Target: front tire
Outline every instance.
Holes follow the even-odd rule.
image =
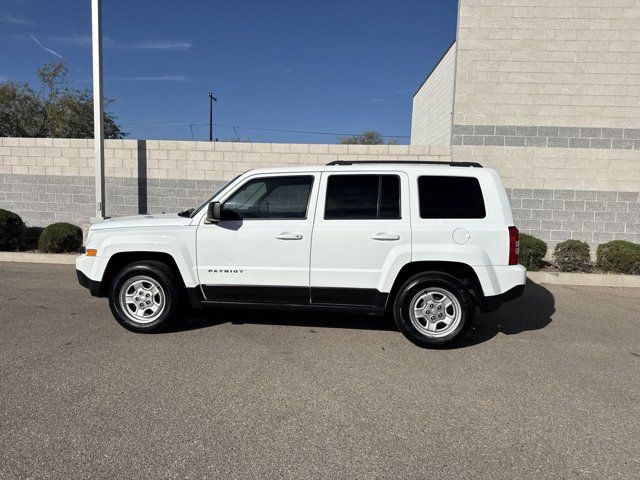
[[[111,311],[116,320],[126,329],[137,332],[152,332],[168,326],[175,318],[179,307],[179,290],[171,269],[161,262],[147,261],[138,263],[127,265],[116,274],[112,282],[109,293],[109,303]]]
[[[411,341],[418,346],[425,347],[441,346],[451,342],[462,334],[471,323],[475,308],[472,297],[466,288],[455,278],[447,274],[434,272],[418,274],[408,279],[400,288],[394,302],[394,317],[399,330]]]

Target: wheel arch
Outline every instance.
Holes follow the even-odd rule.
[[[400,288],[407,279],[417,274],[430,272],[448,275],[454,278],[464,285],[468,289],[476,304],[480,305],[484,297],[482,286],[477,274],[475,270],[469,265],[461,262],[445,261],[418,261],[405,264],[398,273],[395,279],[389,294],[386,305],[386,310],[390,309]]]
[[[172,255],[164,252],[142,251],[128,251],[113,254],[109,259],[101,281],[99,294],[103,297],[107,296],[109,291],[110,286],[117,272],[127,265],[149,261],[154,261],[165,264],[180,283],[180,287],[185,287],[183,278],[176,262]]]

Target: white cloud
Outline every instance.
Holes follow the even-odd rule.
[[[192,42],[183,40],[172,40],[168,39],[164,40],[161,39],[128,44],[114,45],[115,48],[129,49],[134,50],[153,50],[176,51],[183,51],[192,48],[193,46]]]
[[[183,51],[193,47],[193,42],[186,40],[160,39],[129,43],[120,41],[116,41],[109,37],[103,37],[103,45],[107,48],[123,50],[146,50],[169,51]],[[68,36],[53,36],[49,38],[54,41],[62,44],[74,46],[91,46],[92,39],[90,35],[70,35]]]
[[[72,35],[68,36],[51,36],[50,39],[55,42],[67,45],[76,46],[90,46],[92,41],[91,36],[89,35]],[[106,41],[107,39],[103,37],[103,41]]]
[[[63,60],[63,56],[53,50],[48,48],[41,44],[39,40],[32,34],[30,34],[30,36],[37,45],[47,52],[52,54],[57,57]]]
[[[17,25],[33,26],[36,24],[29,20],[7,14],[0,14],[0,23],[5,23]]]
[[[111,77],[112,80],[121,81],[146,82],[184,82],[188,80],[184,75],[176,75],[164,74],[166,75],[150,76],[121,76]]]

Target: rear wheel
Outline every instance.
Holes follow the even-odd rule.
[[[161,262],[148,261],[128,265],[119,271],[114,278],[109,293],[109,302],[112,313],[118,322],[127,329],[139,332],[150,332],[165,327],[173,321],[179,308],[179,290],[173,274],[170,268]]]
[[[415,275],[407,280],[399,290],[394,303],[394,315],[397,326],[404,335],[415,344],[423,347],[427,347],[447,344],[462,334],[471,322],[475,307],[471,296],[466,288],[456,279],[447,274],[434,272]]]

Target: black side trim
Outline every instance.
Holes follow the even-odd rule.
[[[388,293],[381,292],[376,289],[352,288],[341,288],[311,287],[311,305],[325,305],[371,307],[378,309],[384,309],[387,301]]]
[[[205,300],[201,302],[201,306],[208,307],[237,308],[242,309],[276,310],[285,311],[329,311],[342,312],[347,311],[370,314],[384,314],[384,309],[368,306],[346,305],[314,304],[298,304],[276,303],[242,302],[210,301]]]
[[[518,298],[524,294],[525,288],[524,284],[512,288],[509,290],[499,295],[493,296],[487,296],[483,299],[481,304],[481,308],[483,312],[488,312],[493,311],[497,309],[504,303]]]
[[[309,287],[285,286],[255,286],[233,285],[203,285],[203,291],[207,301],[220,302],[235,302],[262,303],[285,304],[297,304],[304,305],[309,303]]]
[[[79,284],[85,288],[89,289],[91,295],[95,297],[99,297],[100,295],[101,282],[95,281],[88,278],[84,273],[79,270],[76,270],[78,280]]]
[[[375,289],[353,288],[340,288],[285,286],[255,286],[233,285],[203,285],[202,289],[206,298],[201,302],[206,305],[219,305],[248,307],[255,306],[265,307],[269,305],[279,308],[318,308],[339,310],[344,309],[357,309],[371,311],[384,310],[389,294]],[[196,297],[195,293],[189,292],[192,303]]]

